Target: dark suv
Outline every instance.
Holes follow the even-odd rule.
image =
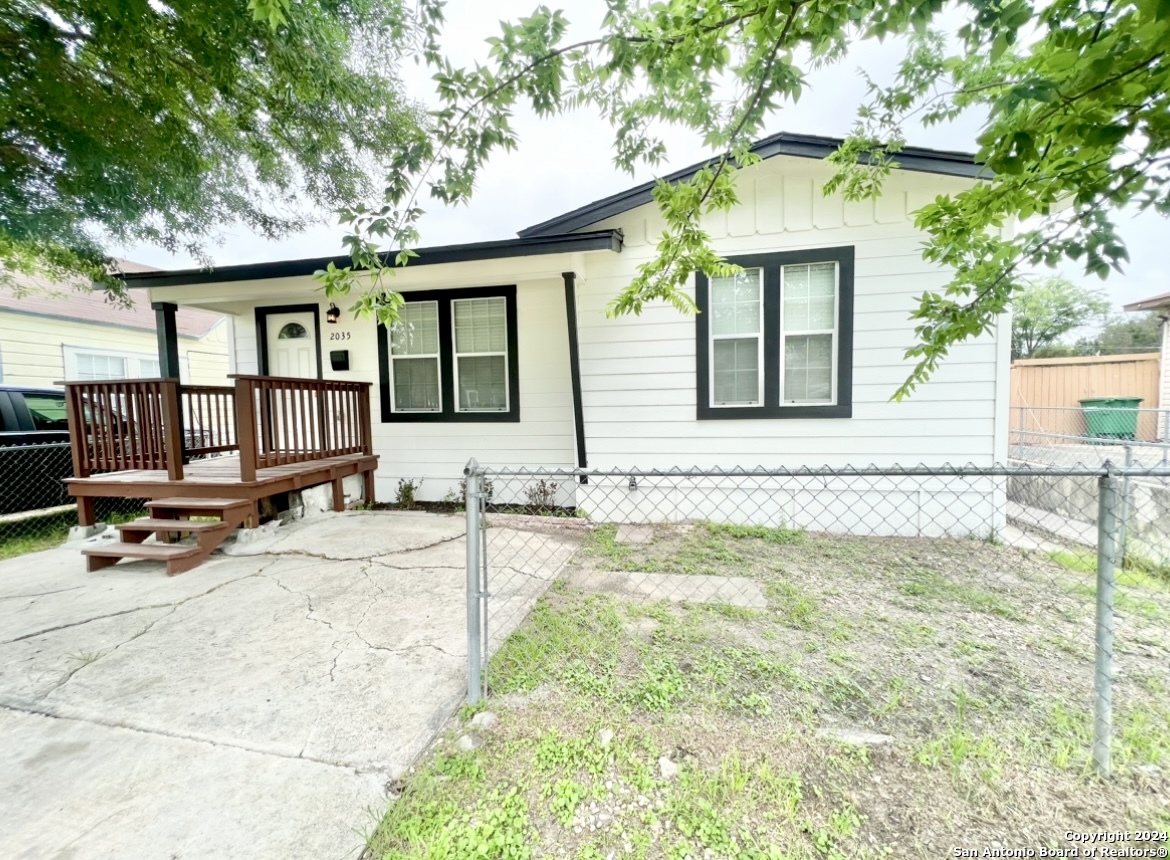
[[[72,466],[64,392],[56,389],[0,385],[0,514],[9,514],[71,503],[62,479],[72,476]]]

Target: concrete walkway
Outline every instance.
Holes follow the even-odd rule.
[[[192,572],[168,579],[157,562],[132,562],[87,575],[77,544],[0,563],[0,858],[68,858],[354,858],[386,805],[386,785],[405,771],[464,697],[466,657],[463,520],[459,517],[397,512],[330,515],[289,525],[228,549]],[[520,602],[529,606],[572,554],[570,542],[541,539]]]

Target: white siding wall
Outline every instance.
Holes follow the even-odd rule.
[[[665,468],[676,466],[777,467],[962,463],[991,464],[996,456],[997,382],[1007,366],[992,336],[957,346],[935,376],[902,404],[889,399],[913,366],[902,355],[916,341],[909,315],[922,291],[943,287],[948,275],[921,259],[922,236],[913,226],[911,212],[945,189],[964,187],[961,180],[916,173],[894,173],[881,200],[849,204],[840,197],[823,198],[819,186],[831,173],[821,162],[775,157],[740,176],[740,207],[710,219],[707,228],[718,251],[730,255],[852,245],[856,249],[852,419],[696,420],[695,321],[660,303],[647,308],[640,317],[605,318],[605,305],[631,279],[638,264],[651,258],[663,226],[651,204],[597,225],[624,229],[627,244],[620,257],[591,257],[578,296],[584,413],[590,467]]]
[[[437,500],[457,489],[467,461],[473,457],[496,466],[573,467],[575,451],[563,282],[558,278],[543,278],[517,283],[518,348],[521,419],[519,423],[382,423],[378,382],[378,353],[375,323],[344,313],[336,326],[324,323],[328,302],[320,302],[324,378],[372,382],[371,403],[375,452],[380,458],[375,487],[379,500],[393,501],[399,478],[423,479],[418,499]],[[312,281],[306,281],[304,291],[264,300],[231,304],[217,303],[216,310],[233,312],[237,366],[240,373],[257,373],[259,368],[254,316],[256,306],[309,303]],[[334,373],[329,366],[330,349],[349,349],[350,371]],[[330,341],[330,334],[350,333],[349,340]],[[465,281],[458,286],[483,286],[483,281]]]
[[[1160,376],[1160,400],[1158,406],[1162,410],[1170,409],[1170,320],[1163,319],[1161,325]],[[1160,423],[1159,434],[1165,425],[1165,419],[1159,416]]]

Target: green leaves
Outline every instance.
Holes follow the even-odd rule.
[[[610,0],[599,37],[566,43],[569,21],[548,5],[502,27],[489,41],[485,64],[455,69],[437,50],[441,3],[421,0],[425,49],[441,101],[427,134],[414,136],[388,171],[382,205],[346,214],[356,269],[346,275],[321,274],[326,290],[365,290],[375,297],[359,309],[391,320],[396,312],[383,278],[393,272],[378,249],[390,247],[395,266],[408,265],[423,195],[452,205],[469,201],[479,172],[494,153],[517,146],[510,116],[523,103],[542,116],[585,107],[614,129],[613,163],[627,171],[660,163],[667,153],[657,130],[665,125],[688,129],[712,151],[710,165],[676,186],[660,183],[653,196],[665,224],[655,255],[608,305],[609,315],[640,314],[649,302],[664,301],[684,313],[695,312],[690,286],[695,271],[714,276],[731,270],[701,226],[705,215],[734,206],[737,170],[754,162],[748,144],[762,132],[768,112],[800,98],[808,86],[803,62],[820,66],[846,60],[860,33],[865,38],[905,37],[906,55],[889,86],[871,81],[854,130],[831,160],[837,172],[823,190],[855,200],[879,195],[907,140],[902,127],[909,116],[935,126],[974,110],[987,119],[977,142],[987,171],[973,188],[939,196],[916,213],[916,225],[925,233],[924,258],[951,273],[947,287],[921,296],[913,317],[919,343],[907,352],[916,368],[895,396],[904,397],[933,372],[954,344],[989,332],[1025,284],[1028,269],[1074,259],[1098,277],[1120,269],[1128,255],[1112,224],[1117,210],[1128,206],[1170,213],[1170,102],[1166,53],[1170,32],[1168,0],[1120,0],[1088,6],[1078,0],[984,2],[967,0],[958,7],[967,18],[955,41],[932,29],[942,0]],[[370,270],[370,284],[359,284],[358,267]]]
[[[394,71],[401,52],[433,32],[434,15],[422,15],[416,29],[399,0],[359,0],[344,3],[280,0],[252,0],[246,5],[185,0],[169,3],[48,0],[44,3],[7,3],[0,20],[0,254],[0,266],[60,279],[93,277],[119,291],[124,287],[107,273],[108,247],[151,244],[211,263],[205,249],[227,229],[243,227],[267,238],[301,230],[323,212],[349,206],[376,193],[373,178],[390,169],[396,151],[421,145],[420,115],[401,95]],[[375,236],[388,235],[384,225],[371,221]]]

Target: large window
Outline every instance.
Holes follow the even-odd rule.
[[[849,417],[851,413],[853,254],[852,247],[758,255],[730,259],[744,270],[730,277],[708,279],[698,275],[696,297],[700,312],[696,322],[698,419],[816,417]]]
[[[388,331],[380,325],[379,332],[383,421],[519,421],[515,287],[495,287],[406,293],[400,321]]]

